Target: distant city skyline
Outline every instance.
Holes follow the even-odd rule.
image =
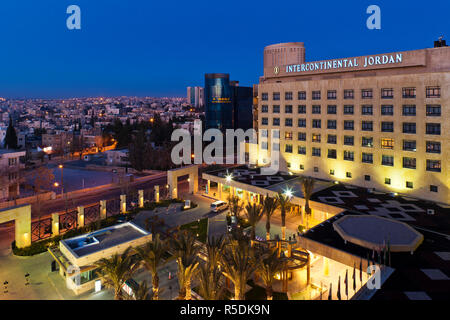
[[[204,73],[228,73],[243,86],[253,86],[262,74],[262,54],[264,46],[276,43],[297,41],[305,43],[307,61],[419,49],[433,46],[433,41],[443,34],[446,39],[450,33],[447,14],[450,10],[449,1],[434,1],[432,5],[424,5],[424,1],[376,1],[381,10],[381,30],[367,30],[366,25],[366,8],[373,3],[369,1],[349,1],[345,4],[326,1],[307,3],[288,1],[277,2],[276,8],[271,1],[249,2],[229,1],[226,7],[206,1],[182,2],[176,4],[165,2],[88,1],[84,0],[64,1],[49,0],[39,1],[24,0],[19,2],[3,1],[0,5],[0,11],[5,13],[0,21],[0,33],[3,48],[0,52],[2,75],[0,79],[0,97],[12,99],[29,98],[55,99],[59,98],[136,96],[141,97],[186,97],[186,86],[204,86]],[[66,7],[76,3],[81,9],[81,30],[67,30],[66,25]]]

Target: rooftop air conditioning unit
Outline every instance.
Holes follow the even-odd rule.
[[[427,214],[430,215],[434,215],[435,214],[435,210],[433,209],[427,209]]]

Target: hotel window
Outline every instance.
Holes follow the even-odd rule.
[[[337,121],[335,120],[327,120],[327,129],[336,129],[337,127]]]
[[[381,91],[381,98],[384,99],[392,99],[394,96],[394,90],[391,88],[382,88]]]
[[[273,100],[280,100],[280,93],[278,92],[274,92],[273,95]]]
[[[337,98],[337,94],[336,90],[328,90],[327,93],[327,99],[330,100],[335,100]]]
[[[306,119],[302,118],[298,119],[298,127],[306,127]]]
[[[262,105],[262,107],[261,112],[264,113],[268,113],[268,105]]]
[[[373,131],[373,122],[371,121],[362,121],[362,131]]]
[[[272,130],[272,138],[278,138],[279,140],[280,136],[280,131],[278,130]]]
[[[300,164],[299,167],[300,170],[304,170],[304,165],[302,164]]]
[[[285,147],[285,152],[288,153],[292,153],[292,145],[290,144],[286,144]]]
[[[315,173],[319,172],[319,168],[318,167],[314,167],[314,171]]]
[[[306,100],[306,91],[298,91],[298,100]]]
[[[412,190],[413,186],[413,182],[407,181],[406,182],[406,188],[411,188]]]
[[[298,146],[298,154],[306,155],[306,147],[304,146]]]
[[[321,112],[321,106],[319,105],[313,105],[312,108],[312,114],[320,114]]]
[[[313,119],[312,122],[312,128],[321,128],[321,120],[319,119]]]
[[[373,115],[373,106],[371,105],[363,105],[361,111],[362,115]]]
[[[403,150],[406,151],[411,151],[415,152],[416,150],[416,141],[414,140],[403,140]]]
[[[352,120],[345,120],[344,123],[344,130],[354,130],[354,121]]]
[[[344,151],[344,160],[350,161],[354,161],[354,152],[352,151]]]
[[[429,116],[441,116],[441,105],[427,105],[426,108],[426,115]]]
[[[298,105],[298,114],[306,114],[306,105]]]
[[[381,138],[381,148],[384,149],[394,149],[394,139],[390,138]]]
[[[434,87],[426,87],[426,98],[440,98],[441,94],[441,92],[440,87],[436,86],[432,86]]]
[[[321,98],[321,91],[312,91],[312,100],[320,100]]]
[[[290,127],[292,127],[293,123],[292,118],[286,118],[285,121],[285,126]]]
[[[320,143],[321,141],[321,135],[319,134],[312,134],[312,142],[316,142]]]
[[[394,126],[393,122],[382,122],[381,125],[381,131],[384,132],[394,132]]]
[[[416,116],[416,106],[414,105],[403,105],[402,110],[403,117],[404,116]]]
[[[354,99],[354,90],[352,89],[348,89],[344,90],[344,99]]]
[[[266,150],[268,150],[268,142],[262,142],[261,145],[261,149]]]
[[[344,136],[344,145],[348,145],[353,146],[354,144],[354,136]]]
[[[369,99],[373,98],[373,93],[372,89],[362,89],[361,91],[361,95],[362,99]]]
[[[268,125],[268,118],[263,117],[262,120],[262,125]]]
[[[280,118],[273,118],[273,125],[275,126],[279,126],[280,124]]]
[[[429,153],[436,153],[440,154],[441,152],[441,144],[440,142],[430,141],[426,141],[426,152]]]
[[[404,157],[403,158],[403,168],[416,169],[416,158]]]
[[[372,164],[373,162],[373,154],[371,153],[364,153],[363,151],[362,156],[362,162],[364,163],[368,163]]]
[[[298,141],[306,141],[306,133],[304,132],[299,132],[298,135]]]
[[[263,101],[267,101],[268,99],[268,93],[262,93],[262,99]]]
[[[391,179],[389,178],[385,178],[385,184],[390,185],[391,183]]]
[[[414,134],[416,133],[416,123],[403,123],[403,133]]]
[[[382,155],[382,165],[389,166],[393,166],[394,164],[394,157],[392,156]]]
[[[327,139],[327,143],[332,144],[336,144],[337,142],[337,136],[335,135],[328,135]]]
[[[280,106],[278,105],[273,105],[273,113],[280,113]]]
[[[344,105],[344,114],[347,115],[353,115],[354,113],[354,106],[352,105]]]
[[[280,144],[278,143],[273,143],[273,145],[272,146],[274,151],[280,151]]]
[[[391,105],[382,105],[381,108],[381,115],[393,115],[393,106]]]
[[[285,105],[285,113],[287,113],[291,114],[292,112],[292,105]]]
[[[430,192],[438,192],[438,187],[434,185],[430,185]]]
[[[426,134],[435,135],[439,135],[441,134],[440,125],[439,123],[427,123],[426,126]]]
[[[371,137],[362,137],[362,147],[368,147],[372,148],[373,146],[373,138]]]
[[[293,135],[292,132],[285,132],[285,140],[292,140]]]
[[[334,169],[330,169],[329,174],[331,175],[335,175],[335,170]]]
[[[312,151],[312,156],[320,157],[321,155],[321,149],[319,148],[314,148],[313,146]]]
[[[328,153],[327,157],[332,159],[336,159],[337,157],[337,153],[336,149],[328,149]]]
[[[336,105],[328,105],[327,108],[327,114],[335,114],[337,113],[337,109]]]
[[[285,92],[285,100],[291,100],[293,99],[293,95],[292,92]]]
[[[268,130],[266,129],[262,129],[261,132],[261,137],[263,138],[267,138],[268,136]]]
[[[416,98],[416,88],[412,87],[410,88],[402,88],[402,97],[405,98]]]
[[[369,175],[365,175],[364,177],[365,181],[370,181],[371,180],[371,176]]]
[[[441,172],[441,161],[439,160],[431,160],[427,159],[426,164],[426,170],[429,171],[437,172]]]
[[[346,172],[346,177],[348,178],[352,178],[352,173],[350,172]]]

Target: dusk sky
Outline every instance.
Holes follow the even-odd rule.
[[[433,47],[433,41],[443,34],[450,43],[450,1],[378,1],[273,1],[227,1],[69,0],[1,0],[0,5],[0,37],[2,46],[0,52],[0,97],[15,98],[31,97],[54,98],[131,95],[136,96],[186,96],[186,85],[204,85],[204,73],[215,72],[229,73],[232,79],[249,86],[257,82],[262,73],[262,55],[264,46],[275,43],[297,41],[305,43],[306,59],[310,61]],[[366,25],[366,9],[371,3],[381,7],[381,30],[367,30]],[[66,26],[66,9],[71,3],[81,7],[81,30],[68,30]]]

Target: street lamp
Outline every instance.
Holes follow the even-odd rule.
[[[225,178],[226,178],[226,182],[231,182],[232,180],[232,175],[231,174],[227,174]]]
[[[289,188],[285,190],[284,194],[287,198],[291,198],[293,194],[291,188],[290,190]]]
[[[61,193],[63,196],[64,192],[63,177],[63,168],[64,168],[62,164],[58,164],[60,165],[58,166],[61,170],[61,191],[62,189]]]

